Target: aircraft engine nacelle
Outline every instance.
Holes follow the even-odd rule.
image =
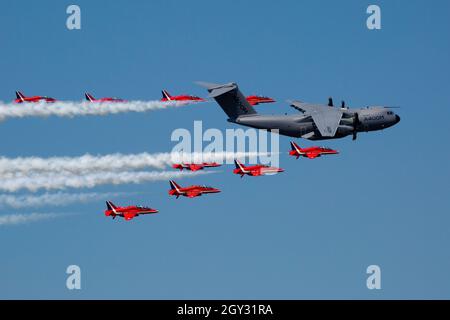
[[[339,125],[337,130],[336,132],[336,136],[346,136],[352,134],[354,130],[353,126],[349,125]]]
[[[340,125],[347,126],[353,126],[354,122],[354,116],[347,118],[342,118],[340,122]]]

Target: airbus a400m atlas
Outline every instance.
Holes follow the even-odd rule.
[[[300,112],[300,114],[284,115],[266,115],[258,114],[241,92],[236,83],[220,84],[197,82],[201,86],[206,87],[209,93],[209,97],[214,98],[228,116],[228,121],[234,123],[259,129],[276,130],[282,135],[313,140],[336,139],[351,135],[355,141],[358,132],[366,132],[386,129],[400,122],[400,117],[387,107],[377,106],[354,109],[347,108],[344,102],[340,108],[333,107],[332,100],[326,105],[306,103],[298,101],[289,101],[291,106]]]

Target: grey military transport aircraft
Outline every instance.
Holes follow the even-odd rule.
[[[343,101],[340,107],[334,107],[331,97],[327,105],[305,103],[298,101],[288,101],[292,107],[298,110],[301,114],[281,115],[266,115],[258,114],[248,102],[239,89],[237,84],[233,82],[225,84],[217,84],[202,82],[196,82],[208,90],[210,98],[214,98],[228,116],[228,121],[234,123],[259,129],[278,130],[279,134],[293,137],[314,140],[336,139],[352,135],[354,141],[357,137],[357,133],[380,130],[393,126],[401,120],[389,107],[376,106],[354,109],[349,109]]]

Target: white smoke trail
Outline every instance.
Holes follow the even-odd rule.
[[[125,194],[120,192],[112,193],[98,193],[94,192],[90,193],[71,193],[58,192],[54,193],[46,193],[39,195],[33,195],[29,194],[25,195],[18,195],[0,194],[0,208],[7,207],[17,209],[32,207],[35,208],[49,206],[63,206],[75,203],[86,203],[102,199],[106,199],[119,196]]]
[[[34,192],[40,189],[50,190],[55,189],[78,188],[92,188],[99,185],[110,184],[114,185],[125,184],[134,184],[153,181],[157,181],[190,177],[203,174],[212,173],[203,171],[193,172],[165,171],[158,172],[140,171],[110,172],[96,172],[83,175],[51,173],[26,175],[3,179],[0,184],[0,190],[10,192],[15,192],[19,190],[24,189]]]
[[[131,154],[112,154],[100,156],[96,156],[88,154],[77,157],[51,157],[47,158],[33,157],[26,157],[10,158],[0,157],[0,178],[12,178],[20,174],[29,174],[37,172],[56,172],[61,173],[84,174],[97,171],[109,171],[132,170],[151,168],[163,169],[174,163],[187,162],[206,162],[231,163],[235,158],[254,157],[264,154],[255,152],[217,152],[215,153],[159,153],[151,154],[147,153]]]
[[[4,215],[0,215],[0,226],[9,225],[14,225],[21,224],[43,220],[47,220],[50,219],[55,218],[62,215],[60,215],[52,213],[32,213],[30,214],[16,214]]]
[[[9,118],[38,117],[58,116],[59,117],[70,117],[92,115],[104,115],[131,112],[143,112],[174,107],[183,106],[188,103],[182,102],[142,101],[114,102],[91,103],[90,102],[58,101],[54,103],[47,103],[43,102],[37,103],[24,103],[20,104],[14,103],[6,103],[0,102],[0,121]]]

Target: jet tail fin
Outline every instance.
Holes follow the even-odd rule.
[[[172,101],[172,98],[170,94],[169,94],[167,90],[162,90],[162,94],[163,98],[165,98],[170,101],[171,99]]]
[[[235,120],[237,118],[241,116],[254,115],[258,113],[255,110],[250,104],[242,93],[239,89],[237,84],[232,82],[225,84],[217,84],[202,82],[196,82],[197,84],[206,88],[209,93],[209,97],[214,98],[231,120]]]
[[[239,170],[245,171],[245,169],[241,162],[239,162],[236,158],[234,161],[236,169],[241,169]]]
[[[107,209],[115,212],[115,210],[117,207],[110,201],[106,201],[106,203]]]
[[[175,182],[176,181],[171,180],[169,182],[172,190],[177,190],[178,192],[181,187]]]
[[[290,142],[292,151],[298,151],[302,149],[294,142],[292,141]]]
[[[95,101],[95,99],[91,94],[87,93],[85,93],[85,96],[86,100],[91,102]]]
[[[16,98],[22,100],[20,101],[24,101],[25,96],[24,96],[22,92],[18,91],[14,92],[16,93]]]

